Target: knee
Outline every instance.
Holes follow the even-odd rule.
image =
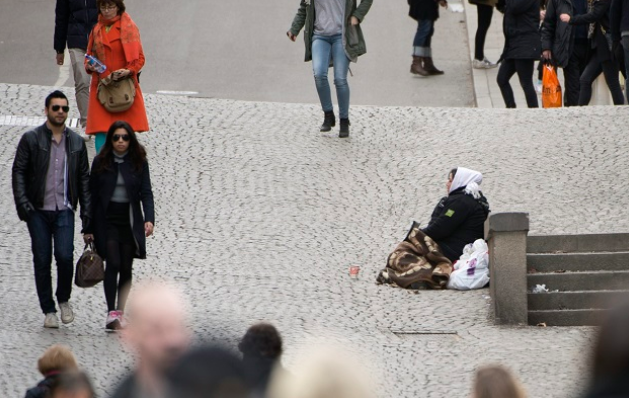
[[[327,82],[328,78],[327,72],[314,71],[314,78],[316,82]]]
[[[69,264],[72,265],[73,263],[73,250],[62,249],[64,250],[57,251],[55,254],[55,258],[58,265],[65,265]]]
[[[335,87],[339,88],[343,88],[348,86],[347,79],[345,78],[335,78],[334,81]]]

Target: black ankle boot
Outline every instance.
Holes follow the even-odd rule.
[[[323,132],[327,132],[331,130],[335,125],[336,124],[334,112],[330,111],[331,112],[325,112],[324,120],[322,126],[321,124],[320,131]]]
[[[350,123],[349,119],[340,119],[340,127],[339,138],[345,138],[349,137],[349,129]]]

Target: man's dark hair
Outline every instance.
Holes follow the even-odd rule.
[[[125,12],[126,8],[123,0],[97,0],[97,6],[99,14],[101,5],[113,3],[114,4],[118,7],[118,15],[120,15],[124,12]]]
[[[278,331],[273,325],[266,323],[260,323],[250,327],[241,341],[238,346],[239,350],[246,356],[263,357],[274,359],[279,358],[282,353],[282,339]]]
[[[55,90],[46,97],[45,102],[45,107],[48,108],[52,99],[56,98],[60,99],[64,99],[69,103],[67,96],[62,92],[58,90]]]

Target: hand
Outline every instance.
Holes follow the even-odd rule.
[[[440,6],[446,9],[448,8],[448,4],[446,0],[440,0],[439,3]]]
[[[542,53],[542,57],[547,60],[551,60],[552,58],[552,54],[550,50],[544,50]]]
[[[295,42],[296,40],[296,36],[290,32],[286,32],[286,34],[291,41]]]
[[[130,75],[131,73],[131,71],[127,69],[120,69],[113,72],[112,73],[112,78],[115,80],[120,80]]]
[[[93,234],[85,234],[83,235],[83,239],[86,245],[94,241],[94,237]]]
[[[153,233],[154,227],[153,223],[149,222],[146,222],[145,225],[145,236],[148,237],[152,235]]]
[[[350,19],[350,22],[352,26],[360,25],[359,24],[360,22],[358,18],[354,16],[353,15]]]
[[[59,53],[56,55],[56,59],[57,65],[59,65],[60,66],[64,64],[64,53]]]
[[[541,10],[540,13],[540,20],[544,20],[545,18],[546,12],[545,10]]]
[[[560,19],[562,22],[569,23],[571,19],[570,15],[565,13],[560,15]]]
[[[96,70],[94,66],[89,64],[88,62],[86,65],[86,70],[89,72],[95,72]]]

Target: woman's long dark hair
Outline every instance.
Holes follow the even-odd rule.
[[[138,142],[136,134],[131,126],[126,121],[115,121],[110,127],[108,131],[105,143],[97,157],[100,161],[100,164],[96,172],[102,172],[106,170],[112,170],[112,165],[114,156],[113,141],[112,143],[113,137],[115,131],[121,128],[127,132],[130,138],[127,157],[132,166],[132,169],[137,172],[141,171],[145,162],[147,157],[145,148]]]

